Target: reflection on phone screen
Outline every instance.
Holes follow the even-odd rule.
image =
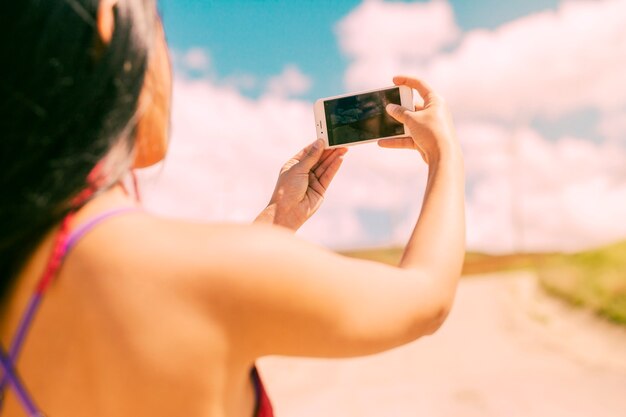
[[[391,89],[367,93],[324,101],[324,107],[328,132],[328,141],[330,146],[400,135],[404,134],[404,126],[388,115],[385,109],[386,105],[390,103],[401,104],[399,87],[391,88]]]

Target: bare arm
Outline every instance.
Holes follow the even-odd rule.
[[[374,353],[407,343],[434,330],[449,307],[450,297],[441,288],[443,280],[418,267],[403,269],[378,263],[347,258],[294,237],[287,230],[266,226],[183,226],[176,222],[168,233],[179,250],[185,245],[185,254],[176,270],[183,268],[189,272],[176,275],[176,286],[188,295],[192,294],[197,311],[215,320],[240,356],[251,359],[270,354],[327,357],[348,357]]]
[[[423,81],[403,76],[393,78],[396,85],[406,85],[417,90],[424,100],[424,105],[415,111],[407,111],[397,106],[388,109],[391,115],[408,126],[413,138],[381,141],[380,145],[386,147],[413,147],[418,149],[429,166],[428,180],[421,213],[411,238],[407,244],[400,266],[404,268],[423,268],[429,275],[439,277],[442,296],[448,299],[446,306],[451,305],[458,278],[461,272],[465,249],[464,179],[463,162],[450,114],[442,98],[435,93]]]

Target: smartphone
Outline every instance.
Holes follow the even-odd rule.
[[[387,104],[394,103],[413,110],[413,94],[411,88],[404,86],[394,86],[385,88],[354,93],[319,99],[314,103],[314,112],[316,125],[317,137],[325,140],[327,148],[340,147],[379,140],[378,139],[408,136],[408,132],[403,124],[397,121],[387,114],[385,108]]]

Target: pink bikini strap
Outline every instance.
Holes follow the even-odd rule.
[[[34,402],[20,378],[15,366],[20,351],[26,338],[28,331],[41,303],[44,294],[56,277],[61,266],[68,253],[78,242],[81,238],[96,226],[107,219],[121,214],[142,210],[138,207],[124,207],[103,212],[80,225],[73,231],[69,232],[69,224],[74,215],[70,213],[63,220],[54,243],[54,247],[45,270],[41,277],[39,282],[23,315],[17,329],[8,352],[0,345],[0,411],[3,404],[4,393],[7,384],[13,388],[19,401],[26,411],[29,417],[38,417],[43,416]]]

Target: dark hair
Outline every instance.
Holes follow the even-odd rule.
[[[115,7],[115,26],[111,42],[104,46],[97,29],[97,14],[100,0],[15,0],[4,4],[0,17],[0,164],[0,292],[0,300],[5,298],[16,275],[28,256],[49,230],[80,203],[76,197],[89,186],[88,177],[96,165],[115,149],[121,149],[121,157],[106,166],[114,167],[100,174],[99,186],[104,188],[119,180],[129,166],[134,144],[134,129],[139,96],[144,82],[156,13],[155,0],[120,0]]]

